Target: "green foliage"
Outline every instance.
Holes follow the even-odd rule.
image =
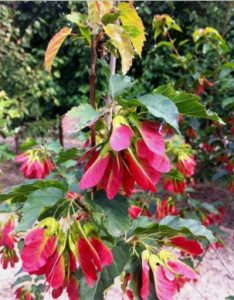
[[[197,237],[204,237],[211,243],[213,243],[217,241],[217,240],[214,236],[210,230],[209,230],[198,221],[197,220],[189,219],[183,219],[176,217],[172,216],[168,216],[159,222],[160,226],[165,226],[182,232],[189,233]]]
[[[204,226],[198,221],[193,219],[182,219],[178,217],[174,216],[167,216],[158,223],[153,222],[148,219],[144,217],[139,218],[134,221],[134,234],[138,235],[142,235],[155,234],[157,238],[164,237],[172,237],[178,235],[187,235],[188,237],[199,238],[205,238],[208,242],[213,243],[217,241],[211,230],[208,229]]]
[[[10,160],[14,158],[14,154],[11,150],[9,146],[6,144],[0,144],[0,161],[9,160]]]
[[[134,84],[129,76],[124,76],[117,74],[114,75],[111,75],[109,79],[109,92],[110,96],[114,99],[119,95],[122,94],[125,89],[129,88]]]
[[[166,86],[161,86],[155,89],[154,91],[156,94],[160,94],[172,100],[176,105],[180,113],[191,117],[202,118],[210,119],[216,121],[221,122],[219,123],[224,124],[217,114],[210,111],[207,111],[204,105],[202,105],[199,101],[199,97],[193,94],[185,93],[186,92],[175,91],[171,85],[164,85]]]
[[[92,206],[93,206],[96,212],[101,214],[100,216],[103,223],[106,228],[111,235],[115,237],[118,237],[128,230],[130,223],[130,219],[128,215],[128,203],[125,197],[124,197],[120,195],[116,196],[112,201],[108,200],[105,193],[103,192],[97,192],[94,197],[94,201],[92,202]]]
[[[25,231],[30,228],[45,208],[52,206],[58,201],[64,197],[64,193],[61,189],[48,187],[50,188],[48,188],[40,189],[29,194],[21,212],[22,213],[22,217],[17,227],[17,231]]]
[[[178,123],[177,118],[178,120],[179,113],[177,108],[175,104],[168,98],[162,95],[152,94],[148,94],[140,97],[137,99],[144,105],[145,105],[149,112],[156,117],[164,119],[164,120],[178,131],[179,131]]]

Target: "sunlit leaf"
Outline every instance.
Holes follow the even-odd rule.
[[[114,24],[107,24],[109,25],[103,27],[106,33],[111,39],[112,44],[117,48],[120,54],[122,61],[122,71],[124,75],[125,75],[131,66],[134,55],[134,52],[131,41],[128,35],[120,25]]]
[[[109,0],[98,1],[96,0],[88,0],[88,16],[90,23],[94,25],[99,23],[100,22],[103,15],[110,12],[113,6],[113,1]]]
[[[54,59],[56,56],[62,44],[69,34],[71,33],[72,29],[67,27],[65,27],[60,30],[60,31],[56,33],[49,43],[46,51],[45,54],[44,62],[45,68],[49,73],[51,70]]]
[[[76,12],[74,12],[65,16],[71,22],[76,24],[79,28],[81,34],[87,41],[90,46],[91,42],[91,32],[88,26],[87,25],[88,16],[87,15]]]
[[[125,29],[128,33],[130,36],[133,45],[136,52],[139,56],[141,56],[143,45],[145,40],[144,26],[141,19],[138,14],[136,10],[130,3],[123,2],[118,5],[118,9],[120,10],[120,18],[123,25]]]

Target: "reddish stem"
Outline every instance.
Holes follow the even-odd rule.
[[[90,91],[90,103],[91,105],[95,110],[96,106],[96,96],[95,92],[96,86],[96,71],[97,55],[96,48],[97,40],[96,35],[92,35],[91,48],[91,62],[89,75]],[[95,125],[92,125],[91,128],[91,143],[92,147],[95,146],[96,142],[96,132]]]

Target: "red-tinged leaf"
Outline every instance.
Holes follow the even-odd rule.
[[[120,188],[122,183],[123,173],[123,169],[121,160],[117,156],[112,158],[110,160],[104,176],[102,180],[102,184],[104,189],[106,192],[108,199],[111,200],[115,197],[118,192]]]
[[[160,266],[157,266],[155,271],[153,273],[155,285],[156,293],[159,300],[173,300],[173,296],[174,296],[177,290],[176,280],[169,280],[166,275],[165,272],[164,267]]]
[[[110,154],[108,153],[102,157],[101,154],[99,156],[94,162],[89,169],[87,169],[80,182],[80,188],[81,190],[93,187],[97,185],[101,180],[105,172],[109,162]]]
[[[51,70],[53,61],[57,54],[62,44],[69,34],[71,33],[72,29],[67,27],[65,27],[60,30],[60,31],[56,33],[49,43],[46,51],[44,61],[45,68],[49,73]]]
[[[154,153],[159,155],[163,155],[165,151],[165,144],[162,136],[157,131],[158,125],[153,122],[141,122],[138,128],[145,143],[150,150]]]
[[[71,276],[68,283],[67,287],[67,291],[69,299],[70,300],[77,300],[81,299],[79,297],[78,286],[78,282],[74,276]]]
[[[149,265],[147,260],[142,259],[142,279],[141,296],[142,300],[147,300],[149,296],[150,290],[150,274],[150,270]]]
[[[63,286],[65,278],[65,262],[64,257],[63,255],[59,255],[56,251],[55,253],[50,259],[47,265],[46,266],[46,279],[49,284],[52,288],[57,289]]]
[[[131,140],[131,138],[134,134],[130,127],[126,125],[121,125],[118,127],[113,129],[110,139],[110,145],[113,150],[118,152],[119,151],[126,149],[130,146]]]
[[[182,275],[189,279],[196,279],[197,277],[197,275],[194,270],[184,263],[178,260],[174,261],[170,260],[168,262],[167,260],[167,265],[170,271],[172,271],[174,273]]]
[[[137,160],[133,154],[130,150],[124,152],[124,154],[130,171],[131,175],[135,180],[140,187],[144,190],[148,191],[149,190],[153,192],[157,191],[152,181],[146,172]]]
[[[91,105],[86,103],[83,103],[78,106],[74,107],[65,114],[62,121],[62,124],[64,132],[69,136],[75,135],[76,134],[86,127],[90,127],[91,126],[102,116],[103,112],[104,111],[98,111],[94,109]]]
[[[100,240],[96,238],[91,238],[90,243],[91,243],[93,247],[96,251],[98,255],[102,266],[107,266],[113,263],[113,257],[112,253],[108,247]]]
[[[194,256],[197,256],[202,254],[203,252],[203,250],[201,246],[197,241],[193,240],[189,240],[184,237],[180,236],[177,236],[170,239],[170,244],[179,248],[185,252],[186,252]]]

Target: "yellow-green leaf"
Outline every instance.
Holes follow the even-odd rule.
[[[130,37],[135,50],[138,55],[141,56],[142,50],[144,44],[145,38],[144,26],[141,19],[138,14],[134,7],[129,3],[127,3],[123,2],[118,5],[118,9],[120,10],[120,18],[122,23],[125,28],[130,28],[132,33],[133,31],[134,33],[135,34],[130,34]]]
[[[67,27],[65,27],[60,30],[60,31],[56,33],[50,41],[48,45],[47,49],[45,53],[44,64],[45,68],[49,73],[51,70],[52,64],[62,44],[68,35],[71,33],[72,29]]]
[[[105,0],[101,1],[93,0],[89,0],[88,3],[88,17],[91,24],[96,24],[100,22],[103,15],[110,12],[113,6],[113,1],[111,0]]]
[[[109,25],[103,27],[106,33],[111,39],[112,43],[118,50],[120,54],[122,61],[122,71],[124,75],[125,75],[131,66],[134,55],[134,51],[130,38],[123,28],[119,25],[115,24],[107,24]]]

